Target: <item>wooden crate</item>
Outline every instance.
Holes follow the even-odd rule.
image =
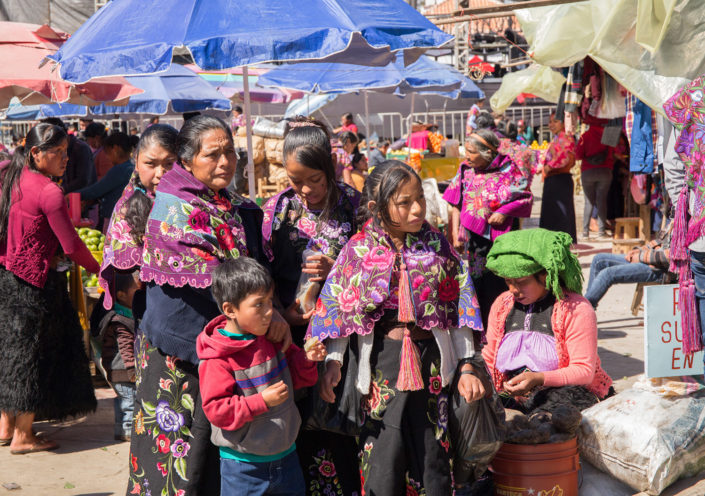
[[[631,238],[627,239],[613,239],[612,252],[614,254],[625,254],[629,252],[633,248],[642,246],[646,243],[643,239],[635,238]]]

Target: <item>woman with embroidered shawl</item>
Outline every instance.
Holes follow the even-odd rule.
[[[332,403],[335,399],[334,387],[340,380],[344,354],[349,342],[358,358],[358,371],[353,391],[362,396],[361,411],[364,421],[359,437],[360,470],[364,494],[394,496],[412,492],[437,495],[452,493],[451,468],[451,441],[448,435],[448,415],[450,387],[454,374],[459,374],[458,391],[468,402],[482,398],[484,390],[469,361],[474,352],[472,329],[481,330],[482,326],[472,283],[461,260],[442,234],[425,222],[425,202],[420,177],[405,163],[394,161],[373,172],[368,180],[377,185],[366,206],[373,216],[342,250],[324,286],[309,328],[309,335],[325,341],[329,354],[326,360],[326,370],[320,381],[320,397]]]
[[[320,122],[298,118],[289,124],[285,138],[283,151],[284,161],[291,186],[267,201],[263,208],[264,218],[262,230],[265,253],[271,263],[276,295],[284,315],[292,329],[293,340],[299,347],[303,344],[310,313],[303,314],[300,309],[300,301],[295,297],[301,273],[308,273],[314,282],[323,283],[340,251],[355,232],[355,215],[360,196],[357,191],[336,179],[329,134]],[[297,440],[297,448],[309,492],[313,493],[331,483],[334,494],[352,495],[360,491],[356,446],[354,438],[326,432],[302,431]],[[309,414],[310,403],[305,399],[298,402],[304,422]],[[320,467],[328,467],[337,474],[335,481],[324,472]],[[303,256],[305,249],[316,253],[304,261]]]
[[[563,121],[556,119],[555,111],[550,114],[549,127],[554,137],[544,157],[542,164],[542,174],[544,182],[539,226],[549,230],[565,232],[571,236],[573,243],[577,242],[576,222],[573,195],[574,185],[571,170],[575,163],[576,142],[573,136],[566,133]]]
[[[153,207],[147,221],[140,276],[146,283],[146,310],[141,322],[136,344],[137,393],[130,456],[130,480],[126,494],[153,494],[186,496],[219,494],[218,450],[210,442],[210,426],[202,411],[198,381],[198,360],[196,352],[196,338],[207,322],[220,313],[210,293],[211,272],[222,260],[246,255],[262,261],[261,211],[256,205],[242,198],[228,195],[226,189],[234,174],[237,158],[230,130],[224,122],[214,117],[198,116],[186,121],[177,138],[178,165],[164,175],[157,186]],[[289,330],[280,318],[270,329],[271,339],[278,340]]]
[[[488,254],[487,267],[507,282],[509,290],[498,297],[491,309],[486,336],[487,344],[481,351],[495,386],[507,406],[529,412],[539,409],[550,411],[559,404],[570,404],[580,409],[588,408],[610,394],[612,381],[601,367],[597,351],[597,331],[596,316],[591,304],[582,296],[582,272],[576,256],[570,252],[572,240],[568,234],[538,228],[512,232],[499,237]]]
[[[458,173],[444,193],[443,198],[453,206],[451,221],[451,235],[454,247],[461,253],[467,252],[469,269],[480,303],[480,307],[485,325],[489,309],[497,296],[507,289],[503,280],[495,276],[485,268],[486,257],[495,239],[503,234],[519,227],[519,217],[530,217],[533,198],[529,189],[533,164],[530,156],[520,153],[520,149],[502,141],[490,129],[479,129],[468,137],[465,145],[466,159],[460,166]]]
[[[173,127],[162,124],[155,124],[146,129],[142,135],[136,149],[136,162],[135,171],[117,203],[111,217],[106,236],[103,258],[99,279],[99,285],[104,290],[103,305],[107,311],[113,307],[113,286],[115,271],[124,271],[128,272],[141,265],[142,259],[143,240],[148,216],[154,200],[155,190],[163,175],[172,168],[177,159],[176,140],[178,133]]]

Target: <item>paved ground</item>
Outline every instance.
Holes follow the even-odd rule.
[[[61,444],[59,451],[12,457],[8,448],[0,448],[0,494],[42,496],[47,495],[96,496],[125,495],[129,444],[113,442],[112,391],[108,389],[98,389],[99,405],[96,414],[64,424],[37,423],[36,428]],[[622,285],[611,288],[598,309],[599,341],[599,353],[604,368],[615,380],[615,386],[618,391],[628,388],[643,370],[643,322],[641,316],[633,318],[629,310],[635,285]],[[583,481],[579,496],[632,496],[634,491],[583,462]],[[705,496],[705,473],[700,476],[678,482],[661,494],[668,496]],[[537,225],[537,214],[540,201],[540,184],[535,188],[537,195],[534,215],[525,226]],[[585,255],[580,258],[586,274],[592,255]],[[609,249],[610,243],[590,243],[593,249]],[[17,490],[8,490],[1,487],[11,483],[18,484]],[[576,198],[576,211],[582,212],[582,198]]]

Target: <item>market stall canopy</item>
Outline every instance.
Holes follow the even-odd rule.
[[[498,91],[494,93],[490,99],[492,110],[501,114],[507,109],[520,94],[530,93],[552,103],[558,103],[562,86],[566,80],[564,76],[548,67],[533,63],[529,68],[506,74]]]
[[[88,107],[80,105],[66,103],[60,104],[24,105],[20,103],[19,99],[15,97],[11,101],[5,113],[0,118],[11,120],[38,120],[50,117],[57,117],[61,118],[68,117],[85,117],[88,112]]]
[[[217,70],[272,61],[310,60],[336,56],[336,62],[345,61],[363,64],[386,65],[399,50],[411,50],[409,56],[414,59],[420,55],[419,50],[440,46],[453,39],[402,0],[253,0],[246,2],[233,0],[112,0],[91,17],[51,59],[59,63],[62,78],[79,83],[98,76],[148,74],[166,70],[172,62],[173,48],[183,46],[189,49],[196,64],[203,70]]]
[[[169,113],[180,113],[205,110],[214,110],[231,111],[231,102],[200,76],[186,67],[174,64],[164,73],[157,75],[131,76],[126,78],[135,87],[142,89],[144,93],[135,96],[124,106],[102,105],[90,107],[90,112],[95,115],[118,114],[150,114],[163,115]]]
[[[68,34],[51,28],[45,24],[41,26],[32,24],[7,22],[0,22],[0,98],[0,108],[6,108],[13,97],[18,97],[24,104],[36,104],[56,102],[68,102],[78,104],[96,104],[104,101],[126,103],[130,96],[141,93],[140,89],[130,85],[124,78],[118,77],[101,78],[79,85],[60,80],[58,72],[52,72],[49,66],[39,67],[42,60],[54,53],[68,38]]]
[[[529,52],[535,61],[545,66],[567,67],[589,56],[618,82],[652,109],[662,113],[662,104],[681,87],[705,71],[705,13],[702,0],[592,0],[574,4],[514,10],[531,48]]]
[[[452,67],[436,62],[425,55],[406,67],[400,55],[395,61],[383,67],[367,67],[349,64],[311,63],[285,64],[274,69],[259,77],[258,86],[295,89],[311,93],[343,93],[361,91],[392,92],[400,96],[410,93],[436,93],[453,94],[457,97],[462,85],[467,92],[475,91],[477,99],[484,93],[468,78]]]

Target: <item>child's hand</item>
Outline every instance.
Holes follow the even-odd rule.
[[[326,348],[322,342],[318,342],[312,346],[306,353],[306,357],[311,361],[318,362],[324,360],[327,354]]]
[[[282,381],[280,381],[268,387],[261,393],[264,401],[268,408],[271,408],[281,404],[287,399],[289,395],[288,386]]]
[[[329,403],[335,403],[335,396],[334,389],[340,381],[342,377],[341,371],[342,365],[341,363],[335,360],[330,360],[326,365],[326,370],[319,383],[319,391],[321,399]]]

